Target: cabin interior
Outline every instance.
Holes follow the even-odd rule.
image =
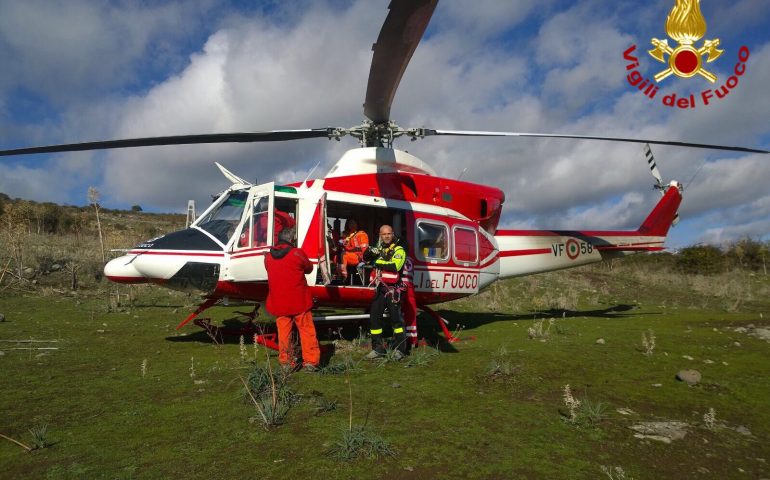
[[[370,245],[375,246],[379,240],[379,228],[386,224],[392,226],[395,234],[402,239],[407,240],[406,214],[404,210],[389,208],[382,208],[331,201],[327,203],[327,238],[329,246],[329,252],[331,272],[331,284],[358,286],[367,286],[370,269],[366,267],[353,268],[344,266],[341,261],[342,250],[339,243],[342,238],[348,220],[355,219],[358,224],[358,230],[363,230],[367,234]],[[347,272],[346,276],[342,271],[343,267]]]

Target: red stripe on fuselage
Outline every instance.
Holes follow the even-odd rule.
[[[309,287],[315,303],[325,306],[334,306],[354,308],[360,307],[365,308],[370,306],[375,294],[375,288],[362,287],[327,285],[314,285]],[[264,302],[268,293],[267,282],[239,282],[219,281],[215,290],[209,297],[227,297],[231,299],[235,299]],[[472,295],[472,292],[431,292],[417,291],[416,296],[418,304],[425,305],[440,303]]]
[[[544,248],[542,249],[528,249],[520,250],[504,251],[500,251],[498,254],[499,257],[522,256],[531,255],[546,254],[551,253],[551,248]]]
[[[106,276],[109,280],[116,283],[131,284],[147,283],[151,283],[151,280],[145,277],[135,277],[113,276]]]
[[[198,253],[179,251],[165,251],[143,250],[133,250],[126,253],[128,254],[135,255],[158,255],[181,256],[196,256],[219,257],[224,257],[224,252],[216,253]]]
[[[262,256],[266,255],[268,252],[268,250],[264,250],[260,251],[252,251],[235,254],[231,255],[231,258],[234,259]]]
[[[531,230],[498,230],[495,234],[496,237],[502,236],[521,237],[525,237],[560,236],[579,237],[583,236],[587,237],[614,236],[643,236],[637,231],[585,231]]]
[[[665,250],[665,247],[659,246],[637,246],[633,245],[623,246],[610,245],[608,246],[599,246],[593,247],[598,250],[603,251],[660,251]]]

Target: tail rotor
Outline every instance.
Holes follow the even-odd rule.
[[[643,149],[650,171],[656,182],[654,188],[660,191],[661,195],[665,195],[666,190],[671,187],[675,187],[682,191],[683,189],[681,184],[673,179],[669,184],[664,184],[661,173],[658,168],[652,151],[648,143],[646,143]],[[678,212],[677,212],[671,225],[674,226],[678,223],[680,218]]]
[[[665,187],[663,183],[662,177],[658,168],[655,161],[654,156],[648,143],[644,144],[644,154],[651,172],[657,183],[655,188],[660,190],[663,194]]]

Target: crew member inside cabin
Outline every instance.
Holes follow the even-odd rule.
[[[253,247],[267,246],[268,215],[267,212],[268,198],[262,198],[255,208],[252,220],[254,226],[253,235]],[[296,224],[295,219],[288,213],[274,207],[273,232],[273,246],[278,244],[280,232],[286,229],[293,229]],[[248,246],[249,238],[251,229],[247,226],[241,235],[239,241],[239,246],[242,247]]]
[[[359,230],[357,221],[352,218],[346,221],[345,229],[339,241],[341,252],[340,272],[346,284],[349,277],[352,280],[355,276],[357,269],[364,261],[364,253],[369,246],[369,241],[367,233],[363,230]],[[359,279],[362,283],[364,279]]]
[[[299,333],[302,355],[302,365],[306,371],[316,371],[320,361],[320,350],[311,312],[313,304],[311,294],[305,275],[313,271],[313,266],[304,251],[293,246],[294,228],[286,228],[279,233],[278,244],[270,249],[269,254],[265,256],[265,267],[268,278],[268,294],[266,304],[267,311],[276,317],[276,324],[278,332],[279,362],[285,369],[294,369],[300,364],[294,357],[291,339],[292,328],[296,327]]]
[[[397,243],[391,226],[384,225],[379,229],[380,241],[377,248],[371,248],[366,251],[366,257],[373,265],[375,269],[373,273],[376,292],[370,310],[370,332],[372,344],[372,351],[364,357],[371,360],[386,356],[386,345],[383,335],[383,314],[387,307],[393,334],[393,354],[395,359],[400,360],[406,354],[406,342],[400,306],[402,295],[406,291],[401,279],[401,275],[406,259],[406,250]]]

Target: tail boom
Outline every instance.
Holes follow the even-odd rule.
[[[667,187],[664,195],[638,229],[631,231],[576,231],[554,230],[497,230],[495,237],[498,245],[500,268],[499,279],[575,267],[641,252],[653,252],[665,250],[664,242],[669,229],[676,218],[678,208],[681,202],[681,192],[677,183],[673,182]]]

